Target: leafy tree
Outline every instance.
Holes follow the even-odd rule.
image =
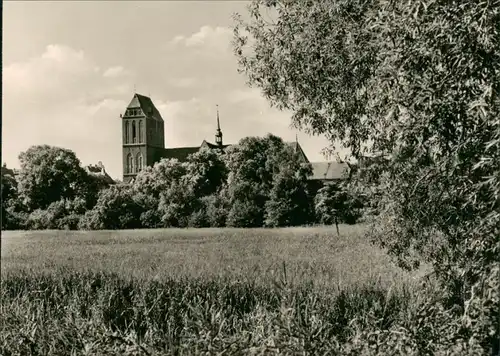
[[[79,228],[88,230],[107,229],[133,229],[141,227],[141,214],[145,211],[134,195],[133,189],[128,185],[122,185],[113,185],[106,189],[99,192],[99,196],[96,205],[82,217],[79,223]]]
[[[28,210],[43,209],[47,208],[51,203],[59,201],[62,199],[73,199],[80,195],[84,195],[87,187],[87,174],[81,166],[80,162],[74,153],[67,149],[45,145],[31,146],[26,152],[22,152],[19,157],[21,168],[18,178],[19,186],[19,197]]]
[[[15,177],[11,174],[2,171],[1,180],[1,225],[2,230],[6,229],[10,229],[17,228],[15,213],[13,211],[16,201],[18,197],[17,184]]]
[[[333,224],[337,222],[342,222],[354,225],[361,216],[361,211],[362,205],[361,200],[356,197],[345,187],[335,184],[326,185],[318,191],[315,197],[315,211],[318,222],[324,224]]]
[[[186,174],[186,164],[181,163],[176,159],[162,159],[152,167],[147,167],[136,176],[133,185],[134,191],[146,194],[153,198],[159,199],[161,193],[167,190],[173,182],[178,181]]]
[[[430,261],[450,300],[463,313],[464,327],[472,336],[466,340],[468,347],[481,347],[486,354],[498,343],[499,318],[497,304],[499,299],[500,203],[500,126],[498,118],[500,113],[500,7],[498,1],[479,2],[461,1],[331,1],[323,0],[299,2],[291,1],[254,0],[249,8],[249,21],[237,18],[234,47],[240,66],[251,84],[261,88],[264,96],[276,107],[292,111],[292,123],[309,132],[325,135],[332,143],[339,142],[350,149],[355,159],[366,153],[379,154],[388,159],[380,169],[378,208],[381,213],[378,240],[406,268],[416,267],[422,261]],[[271,20],[265,19],[270,8]],[[457,341],[465,336],[456,334]]]
[[[301,169],[298,158],[290,147],[286,146],[279,137],[270,134],[263,138],[253,137],[247,137],[240,140],[239,144],[230,148],[226,153],[226,163],[229,170],[228,181],[228,196],[230,208],[227,222],[230,226],[245,227],[258,227],[264,225],[266,212],[266,203],[269,199],[274,183],[275,176],[285,169],[289,169],[294,173]]]
[[[222,153],[217,150],[209,149],[201,149],[201,150],[189,156],[187,160],[186,173],[188,175],[193,186],[194,194],[199,197],[206,196],[215,193],[227,180],[228,170],[224,161]]]
[[[58,229],[62,226],[59,225],[60,220],[64,219],[68,214],[66,207],[67,204],[65,200],[61,200],[56,202],[51,203],[46,209],[37,209],[31,212],[28,217],[26,223],[26,227],[30,230]]]
[[[228,213],[230,209],[228,193],[228,189],[227,185],[223,185],[216,193],[206,196],[201,199],[206,216],[206,219],[210,227],[226,227],[227,221]]]
[[[140,216],[141,227],[146,228],[158,228],[162,226],[161,221],[161,215],[158,209],[159,203],[159,199],[157,199],[144,193],[140,193],[134,192],[134,200],[141,206],[143,211]]]
[[[274,176],[273,183],[269,196],[269,200],[265,203],[265,225],[271,227],[304,225],[312,222],[314,217],[313,208],[313,204],[310,193],[308,190],[308,176],[312,174],[312,170],[310,165],[305,165],[301,166],[298,161],[295,161],[296,167],[291,166],[285,167]]]
[[[178,187],[178,184],[186,174],[186,164],[182,163],[175,159],[163,159],[151,167],[147,167],[138,174],[132,186],[134,196],[136,201],[142,206],[144,211],[141,215],[140,220],[143,227],[153,228],[164,226],[170,226],[171,220],[162,218],[171,200],[170,195],[173,195],[173,186]]]
[[[161,216],[162,225],[165,227],[185,227],[189,226],[189,216],[200,208],[200,202],[198,198],[194,193],[193,186],[189,176],[185,175],[178,181],[173,181],[167,189],[161,193],[159,202],[158,211]]]
[[[85,188],[82,191],[80,195],[77,199],[80,203],[83,199],[85,209],[88,210],[93,208],[97,202],[98,196],[100,191],[106,189],[111,185],[109,181],[104,177],[99,175],[85,173],[83,184]]]
[[[227,170],[219,152],[208,150],[202,150],[189,156],[187,162],[182,163],[174,159],[163,159],[153,167],[147,168],[138,175],[133,185],[136,197],[146,209],[141,218],[143,226],[152,227],[162,226],[167,227],[204,226],[208,224],[204,217],[203,204],[200,199],[205,196],[215,193],[225,181],[227,176]]]

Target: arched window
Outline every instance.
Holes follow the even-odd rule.
[[[130,152],[127,156],[127,173],[134,173],[134,161],[133,156]]]
[[[133,143],[137,143],[137,136],[136,125],[135,121],[132,121],[132,141]]]
[[[137,172],[141,172],[143,168],[143,157],[141,153],[138,153],[136,158],[136,162]]]
[[[124,129],[125,135],[125,143],[129,143],[130,141],[129,126],[129,122],[127,121],[126,120]]]
[[[138,142],[141,143],[144,141],[143,136],[143,122],[144,121],[140,120],[138,126]]]

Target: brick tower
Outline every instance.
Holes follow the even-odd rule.
[[[127,107],[124,114],[120,116],[122,120],[122,142],[123,164],[123,182],[129,182],[142,170],[147,166],[152,166],[156,162],[160,160],[163,155],[165,149],[164,132],[164,120],[150,98],[136,93]]]

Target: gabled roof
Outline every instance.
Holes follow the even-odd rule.
[[[229,144],[227,144],[219,146],[219,145],[211,143],[205,140],[203,140],[202,145],[201,143],[200,148],[206,147],[214,149],[215,148],[220,148],[224,149],[233,145]]]
[[[157,109],[152,101],[149,97],[136,93],[127,107],[127,109],[138,108],[142,109],[142,110],[146,116],[153,118],[160,121],[164,121],[160,113]]]
[[[109,176],[105,170],[105,169],[101,162],[100,162],[96,165],[89,165],[85,167],[86,172],[89,174],[96,177],[99,177],[109,184],[115,184],[116,182]]]
[[[189,155],[198,152],[200,148],[199,146],[195,147],[187,147],[169,148],[165,148],[162,155],[163,158],[167,158],[172,159],[174,158],[179,160],[180,161],[185,161]]]
[[[338,180],[347,178],[348,174],[349,167],[346,163],[332,162],[312,162],[311,164],[313,172],[312,176],[309,177],[310,180]]]
[[[293,148],[295,152],[297,152],[302,156],[306,163],[309,163],[309,161],[302,148],[298,142],[296,141],[292,141],[294,142],[285,142],[285,144]]]

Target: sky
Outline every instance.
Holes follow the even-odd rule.
[[[225,143],[236,143],[245,136],[262,136],[271,133],[293,142],[296,136],[310,161],[322,161],[326,158],[319,152],[329,144],[324,137],[313,137],[291,128],[291,113],[271,108],[258,89],[247,87],[245,75],[237,73],[237,61],[231,50],[232,29],[234,25],[232,13],[246,13],[246,1],[39,1],[16,1],[3,1],[3,39],[2,160],[11,168],[19,168],[18,155],[33,145],[45,144],[72,149],[84,165],[102,163],[113,178],[122,179],[121,130],[120,114],[124,113],[135,92],[151,97],[165,121],[165,147],[193,146],[200,145],[204,138],[213,143],[216,126],[216,105],[219,105],[220,119]]]

